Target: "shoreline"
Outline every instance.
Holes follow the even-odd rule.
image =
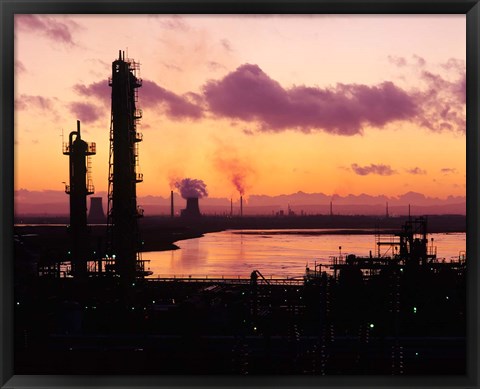
[[[156,217],[152,216],[141,219],[139,223],[141,241],[139,252],[145,252],[178,250],[179,246],[174,243],[183,240],[199,238],[209,233],[232,230],[237,234],[251,235],[255,234],[312,235],[365,235],[372,234],[391,235],[399,232],[401,226],[408,217],[394,217],[380,219],[376,217],[360,216],[336,216],[320,215],[315,217],[285,217],[281,218],[249,217],[230,217],[204,216],[193,219],[162,217]],[[23,224],[14,226],[16,256],[28,251],[28,255],[48,261],[56,261],[67,260],[67,254],[70,248],[71,238],[67,228],[68,223],[63,224],[57,219],[49,219],[47,224]],[[466,217],[458,215],[434,215],[428,217],[428,233],[466,233]],[[101,253],[105,251],[106,243],[106,225],[88,225],[90,231],[87,251]]]

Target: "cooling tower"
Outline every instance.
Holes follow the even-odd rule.
[[[201,215],[199,208],[199,199],[197,198],[187,198],[186,208],[181,211],[181,216],[186,217],[200,217]]]
[[[107,219],[103,209],[102,197],[91,197],[90,200],[90,204],[88,216],[88,223],[91,224],[103,224],[107,222]]]

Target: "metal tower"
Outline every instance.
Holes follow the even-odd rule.
[[[133,281],[143,270],[143,262],[140,258],[139,247],[140,242],[137,218],[143,216],[143,210],[137,206],[136,197],[136,184],[143,181],[143,175],[139,172],[138,153],[138,144],[142,139],[142,135],[136,131],[136,126],[143,113],[135,107],[138,100],[137,89],[142,86],[142,80],[136,76],[140,65],[129,59],[125,60],[124,52],[119,51],[119,58],[112,63],[112,76],[109,80],[109,84],[112,88],[109,165],[108,203],[107,222],[108,240],[107,254],[115,260],[115,271],[125,281]]]
[[[87,249],[88,245],[87,212],[87,195],[94,194],[94,189],[91,177],[91,155],[96,154],[96,147],[95,143],[88,143],[81,139],[80,128],[80,121],[77,120],[77,131],[72,131],[69,135],[69,139],[68,143],[63,145],[63,154],[69,156],[69,184],[65,186],[65,192],[70,195],[70,220],[69,233],[71,234],[72,244],[70,252],[71,256],[72,272],[75,277],[83,278],[87,276]]]

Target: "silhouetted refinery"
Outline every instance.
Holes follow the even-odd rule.
[[[94,192],[90,177],[90,155],[95,154],[95,146],[81,139],[79,121],[63,151],[69,158],[69,184],[65,187],[71,203],[69,226],[16,226],[15,255],[15,374],[350,374],[464,374],[466,370],[465,315],[466,304],[465,253],[448,262],[438,260],[433,241],[429,244],[427,226],[436,231],[465,231],[465,218],[460,216],[400,217],[384,217],[327,215],[297,216],[290,213],[266,217],[247,215],[241,191],[239,213],[216,216],[202,214],[201,198],[208,195],[205,183],[198,179],[185,178],[174,183],[186,203],[179,217],[175,215],[172,190],[170,210],[165,216],[145,217],[136,200],[136,184],[142,181],[138,160],[138,143],[144,138],[135,129],[142,112],[137,108],[137,90],[143,83],[137,75],[138,64],[120,52],[112,67],[112,119],[110,131],[107,225],[87,226],[86,198]],[[340,254],[305,269],[305,274],[295,278],[265,278],[261,268],[252,271],[249,277],[149,278],[148,261],[141,258],[142,252],[174,248],[175,241],[225,229],[272,229],[337,229],[310,233],[371,233],[374,228],[377,250],[365,256]],[[96,201],[97,215],[101,217],[101,202]]]

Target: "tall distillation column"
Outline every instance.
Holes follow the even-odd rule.
[[[81,139],[80,126],[80,121],[77,120],[77,131],[72,131],[69,135],[69,139],[68,144],[64,144],[63,150],[63,154],[69,156],[69,184],[65,186],[65,191],[70,197],[70,223],[69,232],[71,236],[72,243],[70,252],[71,256],[72,272],[75,278],[83,278],[87,276],[87,255],[88,240],[87,217],[87,195],[94,194],[94,188],[92,182],[91,175],[90,156],[96,153],[96,147],[95,143],[88,143]]]
[[[108,255],[115,259],[115,271],[126,282],[133,281],[142,269],[143,263],[140,259],[139,247],[140,239],[137,218],[143,215],[143,211],[137,206],[136,195],[136,183],[143,181],[143,175],[139,172],[138,157],[138,144],[142,139],[141,134],[137,132],[136,127],[138,121],[141,117],[141,111],[135,107],[138,99],[137,88],[142,87],[142,80],[136,76],[139,64],[130,59],[125,60],[124,52],[119,51],[119,58],[112,63],[112,76],[109,80],[109,84],[112,88],[111,101],[111,115],[110,138],[108,204],[107,222],[108,238]]]

